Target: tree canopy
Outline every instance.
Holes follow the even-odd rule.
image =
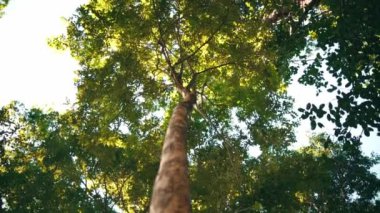
[[[364,156],[360,149],[360,135],[352,135],[350,129],[360,127],[367,136],[376,128],[380,131],[379,81],[379,24],[376,20],[380,6],[373,0],[351,2],[322,0],[300,1],[281,1],[259,0],[181,1],[92,0],[80,7],[68,21],[67,33],[49,41],[57,49],[68,49],[81,66],[77,73],[77,101],[70,111],[63,113],[38,109],[27,109],[15,102],[3,107],[0,112],[0,184],[1,210],[17,212],[22,211],[60,211],[145,212],[149,209],[155,176],[159,167],[161,149],[172,115],[183,101],[190,103],[187,130],[187,154],[192,210],[196,212],[276,212],[280,211],[335,212],[378,212],[380,204],[377,197],[380,187],[380,181],[369,169],[380,161],[377,156]],[[309,146],[294,150],[288,148],[295,141],[294,132],[297,115],[293,110],[292,100],[285,90],[302,65],[305,70],[298,81],[304,84],[313,85],[320,91],[336,92],[337,101],[317,106],[312,102],[300,110],[303,119],[310,118],[312,128],[323,127],[323,116],[336,125],[335,137],[324,134],[312,137]],[[259,147],[262,153],[256,158],[250,150],[254,146]],[[326,80],[326,75],[331,75],[333,80]]]

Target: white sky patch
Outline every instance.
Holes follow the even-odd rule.
[[[79,67],[76,61],[70,57],[69,52],[60,52],[50,48],[47,44],[47,38],[64,33],[66,29],[65,23],[63,22],[62,17],[69,17],[81,3],[87,2],[83,0],[11,0],[0,22],[0,106],[7,104],[14,99],[22,102],[28,107],[34,106],[49,107],[59,110],[66,108],[63,103],[67,102],[67,99],[73,102],[75,98],[76,89],[74,85],[74,73]]]

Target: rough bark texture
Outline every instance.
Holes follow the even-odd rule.
[[[185,100],[177,105],[172,114],[166,134],[161,156],[160,168],[156,177],[150,207],[150,213],[177,212],[191,212],[190,192],[186,146],[186,135],[188,123],[188,118],[194,103],[194,99],[193,96],[184,96]]]

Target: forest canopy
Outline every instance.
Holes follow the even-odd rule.
[[[203,212],[380,212],[380,179],[369,169],[380,161],[378,156],[365,156],[361,151],[361,138],[380,131],[379,80],[380,6],[375,0],[351,1],[314,0],[288,1],[253,0],[188,1],[144,0],[92,0],[80,7],[68,20],[67,32],[48,41],[53,48],[69,50],[81,67],[77,72],[77,100],[70,110],[62,113],[37,108],[27,109],[21,103],[13,102],[0,109],[0,210],[7,212],[39,211],[88,212],[171,212],[175,210]],[[292,98],[286,93],[292,77],[301,72],[299,83],[314,86],[318,94],[333,93],[337,99],[327,103],[310,103],[294,112]],[[296,142],[294,132],[299,118],[310,120],[311,129],[323,128],[326,123],[334,124],[335,135],[319,134],[312,137],[308,146],[294,150],[289,147]],[[255,157],[250,150],[259,146],[261,154]],[[363,131],[358,135],[354,133],[355,128]]]

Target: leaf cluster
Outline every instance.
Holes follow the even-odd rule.
[[[325,113],[329,121],[335,124],[337,128],[348,130],[351,128],[362,128],[365,135],[369,136],[375,129],[380,130],[379,79],[379,33],[380,26],[376,19],[380,13],[380,9],[379,4],[375,1],[370,0],[366,1],[322,1],[316,9],[309,14],[310,16],[304,24],[303,30],[310,35],[305,37],[307,45],[306,51],[299,51],[300,60],[306,69],[299,80],[303,84],[316,86],[319,92],[326,91],[335,95],[336,99],[328,102],[329,108],[321,111],[317,110],[309,110],[308,104],[302,117],[311,119],[312,127],[315,127],[315,117],[324,117]],[[311,56],[313,52],[318,52],[315,57]],[[325,80],[329,78],[333,80]]]

